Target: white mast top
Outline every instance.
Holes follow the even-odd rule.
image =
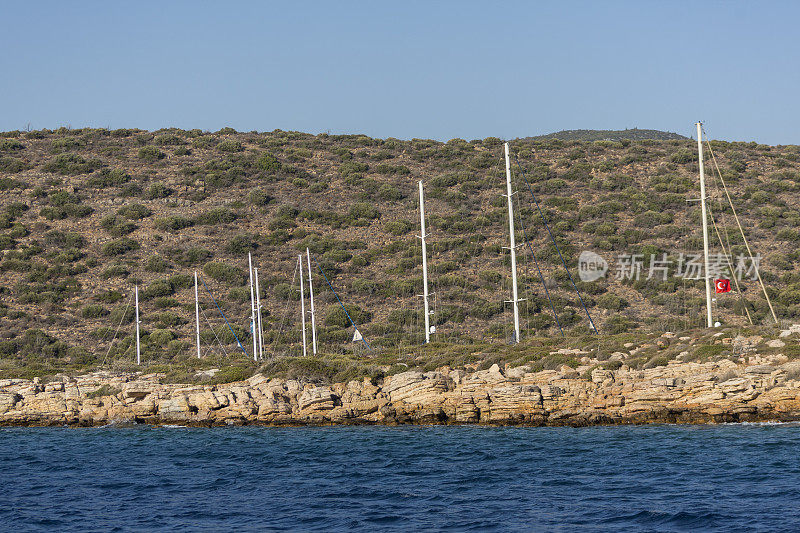
[[[255,284],[256,308],[257,315],[258,335],[258,359],[263,361],[263,344],[262,321],[262,317],[260,299],[260,292],[258,270],[255,266],[252,272],[254,272]]]
[[[140,325],[139,312],[138,289],[138,285],[135,285],[135,309],[136,331],[136,351],[137,365],[141,365],[140,348]]]
[[[423,271],[423,288],[424,310],[425,338],[426,343],[430,343],[430,320],[429,303],[428,282],[427,263],[426,240],[425,215],[423,187],[423,183],[420,179],[419,184],[420,218],[421,230],[422,263]]]
[[[254,288],[254,280],[251,254],[249,251],[248,255],[250,282],[251,308],[251,332],[253,340],[253,354],[254,362],[258,360],[257,345],[256,314]]]
[[[507,142],[504,144],[505,150],[506,178],[509,220],[511,262],[513,299],[512,299],[514,319],[515,343],[520,342],[520,333],[518,299],[517,273],[516,262],[516,251],[514,222],[513,205],[509,151],[509,146]]]
[[[306,327],[305,314],[304,292],[303,273],[303,269],[302,254],[299,254],[298,256],[300,279],[301,312],[302,322],[302,332],[303,352],[303,356],[307,355]]]
[[[699,165],[700,191],[704,255],[704,274],[707,310],[707,327],[713,327],[712,310],[711,306],[712,300],[709,259],[709,252],[708,231],[706,201],[703,153],[702,140],[702,122],[696,122],[697,131],[698,153]]]
[[[200,335],[199,307],[198,286],[198,279],[197,270],[194,273],[194,284],[195,300],[196,322],[196,339],[197,355],[198,359],[201,358]]]
[[[307,257],[308,275],[310,308],[312,335],[312,350],[315,356],[317,352],[317,343],[315,319],[315,313],[314,300],[313,285],[311,273],[310,252],[307,246],[306,253]]]

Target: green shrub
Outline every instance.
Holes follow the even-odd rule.
[[[103,293],[102,293],[96,297],[99,301],[107,303],[114,303],[122,299],[122,295],[119,291],[109,290]]]
[[[412,226],[410,222],[403,220],[397,220],[386,223],[386,230],[391,234],[397,236],[403,235],[407,233],[411,230]]]
[[[128,276],[130,272],[126,266],[117,264],[110,266],[103,271],[102,276],[105,279],[116,277],[120,277],[124,278]]]
[[[274,199],[268,192],[263,189],[255,189],[250,192],[249,196],[249,200],[251,204],[258,206],[263,206],[268,204]]]
[[[185,217],[178,215],[172,215],[167,217],[155,219],[154,224],[156,228],[162,231],[170,231],[172,232],[187,228],[193,225],[193,221]]]
[[[175,293],[175,289],[169,281],[163,279],[159,279],[150,283],[144,291],[140,291],[142,299],[152,299],[158,297],[170,296]]]
[[[347,328],[351,326],[350,320],[346,317],[348,313],[358,326],[371,321],[372,317],[371,313],[363,310],[358,305],[349,304],[345,304],[346,312],[338,305],[329,310],[325,317],[324,322],[326,326],[334,327]]]
[[[165,272],[168,268],[168,263],[161,256],[157,255],[151,255],[145,263],[145,270],[152,272],[159,273]]]
[[[378,199],[384,201],[397,201],[402,200],[405,196],[405,194],[395,187],[389,184],[384,184],[379,187],[377,194]]]
[[[670,161],[677,164],[686,164],[697,160],[697,155],[687,150],[682,150],[677,152],[676,152],[670,156]]]
[[[139,243],[133,239],[126,237],[110,241],[102,245],[101,250],[104,256],[117,256],[139,249],[140,247]]]
[[[195,219],[195,223],[203,225],[213,225],[232,222],[237,219],[237,214],[229,209],[223,208],[215,208],[199,215]]]
[[[504,306],[502,302],[498,302],[480,301],[473,305],[473,306],[469,311],[469,315],[482,320],[486,320],[503,312]]]
[[[281,168],[281,164],[276,157],[268,153],[261,153],[256,160],[256,168],[263,172],[272,173],[278,172]]]
[[[622,315],[615,315],[606,322],[604,329],[608,334],[615,334],[624,333],[637,327],[639,325],[632,320]]]
[[[154,329],[149,335],[147,340],[148,344],[162,347],[166,347],[168,343],[176,338],[176,336],[174,332],[168,329]]]
[[[132,232],[137,228],[136,224],[131,221],[123,219],[113,214],[111,214],[104,217],[101,221],[101,225],[111,236],[120,237],[128,234]]]
[[[240,141],[234,140],[225,140],[218,144],[216,148],[222,152],[239,152],[243,151],[243,147]]]
[[[363,219],[372,220],[380,218],[381,215],[379,210],[372,204],[364,202],[358,202],[351,206],[349,213],[350,216],[356,219]]]
[[[139,149],[138,154],[139,159],[148,162],[154,162],[162,159],[166,157],[166,154],[157,148],[153,146],[144,146]]]
[[[5,151],[7,152],[23,150],[25,148],[24,144],[19,141],[15,139],[2,139],[0,142],[0,151]]]
[[[63,232],[58,230],[54,230],[45,234],[45,242],[47,245],[57,247],[62,249],[75,248],[81,248],[85,246],[86,242],[85,238],[80,234],[73,232]]]
[[[204,273],[213,279],[232,285],[241,285],[245,283],[246,277],[244,273],[238,268],[219,262],[209,262],[204,265],[203,270]]]
[[[0,172],[13,173],[21,172],[28,169],[29,165],[17,158],[2,156],[4,157],[0,157]],[[19,182],[4,177],[4,181],[0,185],[0,190],[5,190],[19,186]]]
[[[369,170],[369,166],[368,164],[355,161],[348,161],[339,166],[339,172],[342,177],[348,177],[358,175]]]
[[[87,160],[76,154],[69,153],[59,155],[45,164],[42,168],[45,172],[56,173],[64,175],[76,175],[89,173],[104,166],[103,162],[95,159]]]
[[[597,305],[603,308],[613,311],[619,311],[627,307],[628,307],[629,303],[624,299],[611,293],[607,293],[597,298]]]
[[[172,146],[185,144],[186,142],[183,138],[173,134],[163,134],[155,137],[154,142],[159,145],[165,146],[170,145]]]
[[[243,255],[256,249],[258,245],[254,236],[247,234],[239,234],[229,240],[225,247],[226,252],[236,255]]]
[[[171,195],[174,191],[162,183],[154,183],[148,188],[147,192],[146,197],[151,200],[156,199],[165,198]]]
[[[83,142],[73,137],[63,137],[51,140],[51,152],[55,153],[59,153],[83,146]]]
[[[119,186],[124,184],[131,180],[131,176],[121,169],[113,169],[103,168],[97,173],[89,177],[87,181],[87,185],[94,188],[101,189],[113,186]]]
[[[375,169],[375,171],[381,174],[391,175],[393,174],[402,175],[406,175],[410,174],[410,170],[406,167],[402,165],[379,164]]]
[[[83,318],[91,319],[96,318],[107,315],[108,311],[102,305],[98,304],[89,304],[84,306],[81,313]]]
[[[194,286],[194,277],[189,274],[175,274],[169,278],[169,282],[175,290],[186,289]]]
[[[123,207],[118,210],[118,215],[123,216],[131,220],[141,220],[145,218],[150,216],[152,212],[149,208],[141,204],[131,204]]]

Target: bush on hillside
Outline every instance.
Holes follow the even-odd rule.
[[[157,148],[153,146],[144,146],[139,149],[138,154],[139,159],[151,163],[162,159],[166,157],[166,154]]]

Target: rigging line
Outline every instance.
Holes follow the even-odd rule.
[[[110,331],[110,327],[109,330],[105,332],[101,339],[99,339],[98,344],[98,346],[102,344],[106,339]],[[130,296],[129,299],[126,304],[126,308],[125,311],[127,311],[127,307],[130,303]],[[123,312],[123,316],[124,318],[124,314]]]
[[[720,232],[713,213],[713,210],[709,204],[708,209],[710,218],[716,235],[721,246],[727,263],[730,270],[730,275],[734,282],[739,299],[743,307],[749,321],[752,326],[754,323],[747,307],[747,301],[742,291],[737,277],[734,270],[731,259],[732,251],[728,233],[723,225],[723,229],[726,234],[727,245],[727,249],[722,240]],[[724,212],[724,207],[720,199],[721,195],[719,191],[719,187],[715,178],[712,173],[712,182],[716,195],[720,213]]]
[[[561,335],[563,337],[565,336],[552,301],[551,297],[537,259],[529,240],[528,241],[527,233],[524,222],[520,214],[520,223],[525,243],[532,257],[546,295]]]
[[[200,310],[209,326],[217,341],[222,349],[225,356],[228,357],[227,351],[225,350],[224,346],[219,339],[213,326],[205,313],[203,308],[201,307],[200,306]],[[212,347],[213,349],[213,344]]]
[[[236,340],[238,345],[247,357],[249,358],[249,355],[242,345],[238,337],[234,331],[231,326],[219,305],[205,282],[203,278],[200,278],[206,290],[228,326],[230,331],[234,336]]]
[[[712,181],[714,186],[714,190],[717,195],[717,201],[719,208],[720,213],[724,213],[724,206],[721,199],[722,196],[719,190],[719,186],[716,179],[712,172]],[[732,252],[732,245],[730,239],[730,233],[727,228],[723,227],[726,238],[727,248]],[[733,275],[733,270],[731,270],[731,275]]]
[[[131,293],[125,309],[123,313],[119,323],[113,336],[110,342],[107,352],[104,357],[102,364],[101,362],[101,367],[104,365],[113,345],[113,343],[125,317],[128,309],[130,307],[130,303],[133,297],[133,293]]]
[[[316,259],[314,256],[314,261],[327,283],[330,288],[334,294],[339,304],[342,308],[349,320],[356,330],[358,330],[358,327],[350,315],[341,301],[338,295]],[[371,347],[366,341],[362,333],[361,336],[361,340],[367,348],[371,351]]]
[[[288,317],[289,305],[291,302],[291,291],[287,297],[286,305],[284,309],[283,317],[280,323],[278,332],[273,343],[271,351],[270,359],[273,359],[275,355],[275,350],[282,334],[284,326]],[[295,268],[293,272],[293,277],[291,282],[290,287],[293,287],[295,282],[299,266],[296,262],[295,264]]]
[[[753,255],[734,206],[726,184],[722,175],[714,153],[709,142],[708,137],[703,127],[702,130],[706,137],[706,144],[712,157],[712,160],[719,176],[719,178],[735,219],[752,264],[754,261]],[[761,276],[759,267],[756,267],[755,270],[758,280],[766,299],[775,323],[779,323],[770,299]]]
[[[741,290],[731,262],[731,258],[728,254],[722,241],[712,210],[708,209],[712,225],[720,243],[729,268],[731,277],[734,281],[738,295],[739,295],[740,302],[743,302],[743,306],[751,325],[753,325],[753,321],[747,308],[747,303]]]
[[[542,211],[530,184],[516,154],[514,156],[527,187],[533,199],[545,227],[552,241],[555,246],[563,266],[575,291],[591,325],[595,333],[599,335],[599,333],[590,315],[587,307],[574,281],[568,268],[558,245],[552,233],[545,217]]]

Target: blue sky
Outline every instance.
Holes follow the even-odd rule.
[[[408,138],[513,138],[567,129],[657,128],[692,135],[694,122],[702,119],[711,138],[800,145],[800,41],[797,28],[800,2],[468,2],[200,2],[106,2],[3,2],[0,25],[0,130],[67,126],[218,129],[227,125],[242,131],[279,129]]]

